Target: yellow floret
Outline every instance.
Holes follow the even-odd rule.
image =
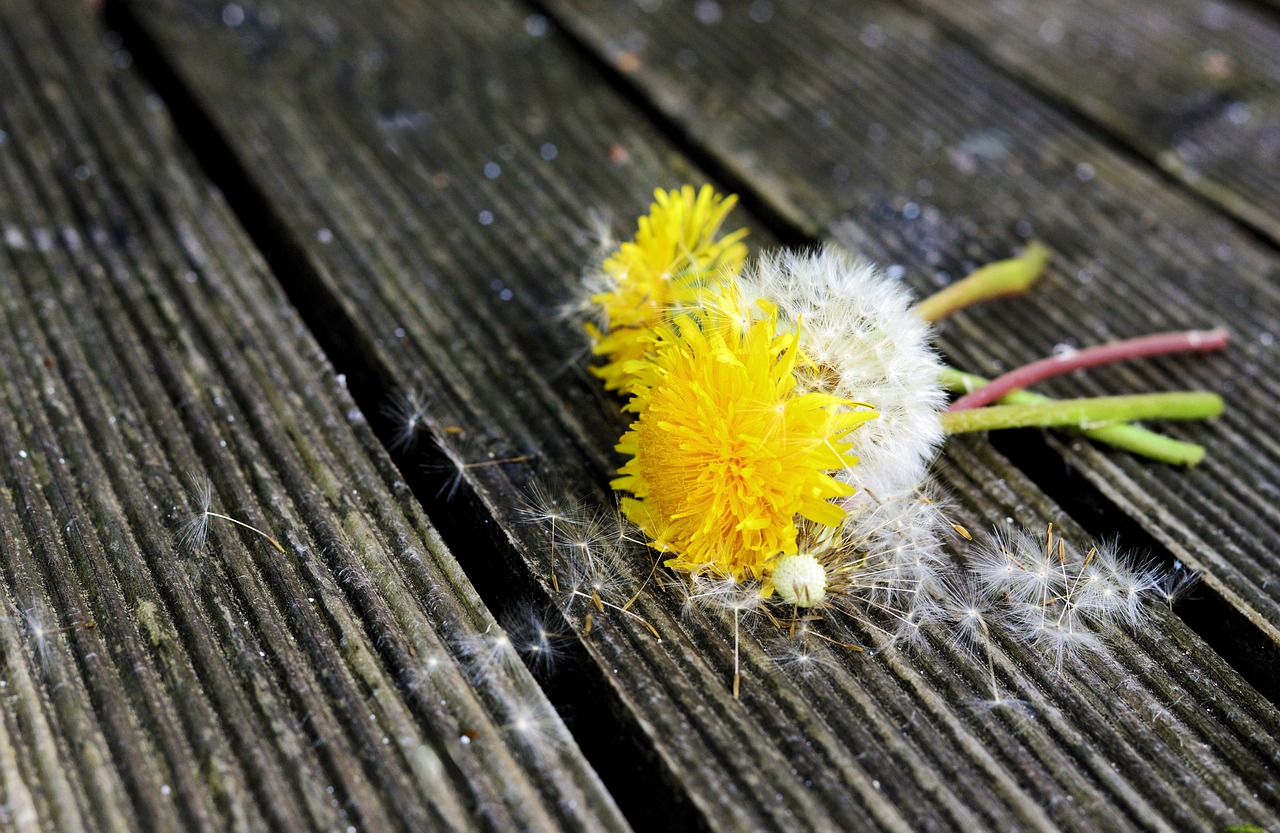
[[[762,578],[777,555],[796,553],[797,516],[829,527],[840,524],[845,511],[830,499],[850,495],[853,489],[827,473],[857,464],[845,435],[876,414],[869,411],[850,411],[846,401],[824,393],[796,394],[794,368],[800,357],[799,332],[777,334],[776,311],[762,303],[763,317],[742,316],[732,296],[720,303],[710,302],[655,328],[647,340],[648,358],[637,371],[633,407],[640,414],[617,447],[630,457],[612,486],[635,495],[623,500],[623,512],[651,538],[653,548],[673,554],[666,564],[679,571],[745,578]],[[722,284],[731,295],[736,294],[736,283]]]
[[[610,390],[624,388],[628,383],[626,363],[643,358],[654,327],[664,321],[672,311],[689,303],[699,292],[706,279],[722,274],[738,274],[746,257],[746,246],[740,242],[747,229],[739,229],[717,239],[716,234],[736,201],[736,196],[720,196],[708,185],[696,192],[690,184],[678,190],[656,190],[649,214],[639,219],[635,240],[624,243],[603,263],[603,277],[611,288],[590,298],[603,312],[603,326],[587,325],[595,343],[592,352],[606,358],[606,364],[593,370]]]

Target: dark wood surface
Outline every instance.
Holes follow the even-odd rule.
[[[131,0],[94,6],[0,0],[0,278],[4,302],[0,615],[0,829],[353,829],[1216,830],[1280,820],[1280,723],[1273,672],[1280,630],[1273,434],[1278,330],[1275,180],[1257,160],[1275,123],[1272,42],[1280,37],[1275,8],[1243,2],[1166,6],[1165,18],[1131,0],[1123,28],[1077,7],[870,3],[836,13],[823,3],[383,2],[301,0],[287,4]],[[1174,327],[1228,326],[1235,344],[1224,356],[1170,359],[1055,381],[1060,395],[1207,386],[1228,398],[1223,420],[1170,430],[1209,447],[1207,463],[1183,472],[1059,438],[955,439],[934,469],[969,529],[1053,523],[1073,539],[1115,531],[1202,572],[1200,596],[1059,670],[1025,645],[999,637],[989,649],[1000,693],[1022,704],[993,706],[986,655],[936,640],[917,651],[817,648],[825,667],[804,673],[775,664],[776,633],[759,623],[741,634],[742,699],[733,699],[734,624],[663,589],[642,553],[625,570],[630,614],[565,602],[552,583],[546,530],[524,519],[530,489],[605,507],[623,417],[585,372],[585,336],[559,312],[572,297],[602,211],[625,233],[655,188],[707,180],[741,193],[753,247],[836,238],[902,270],[921,293],[1036,236],[1056,253],[1048,276],[1030,297],[968,312],[942,326],[941,345],[956,364],[986,374],[1053,349]],[[1186,101],[1225,95],[1185,58],[1228,50],[1250,79],[1248,136],[1186,113]],[[531,609],[564,638],[564,660],[535,679],[517,662],[485,663],[498,627]],[[185,481],[191,472],[213,484],[213,508],[268,531],[285,549],[215,518],[203,548],[181,547],[174,534],[199,508]],[[396,429],[380,412],[398,390],[429,401],[419,445],[387,453]],[[1104,28],[1115,60],[1076,75],[1069,48],[1089,26]],[[1133,65],[1160,67],[1158,89],[1115,81]],[[857,623],[827,621],[834,639],[871,644]],[[1062,19],[1063,39],[1036,42],[1046,18]],[[1170,166],[1189,130],[1202,150]],[[1204,15],[1234,22],[1202,37]]]
[[[116,830],[413,829],[622,828],[625,824],[530,675],[518,661],[478,686],[458,654],[495,624],[378,445],[364,418],[230,212],[179,142],[161,102],[101,46],[102,30],[79,8],[38,16],[34,6],[6,3],[0,21],[4,147],[0,149],[0,210],[5,222],[3,369],[5,403],[3,548],[4,824],[23,829]],[[175,533],[201,510],[187,480],[211,482],[213,507],[267,531],[284,545],[281,554],[257,536],[213,519],[205,546],[180,546]],[[536,734],[514,730],[527,710],[545,726]]]

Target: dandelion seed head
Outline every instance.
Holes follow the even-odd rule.
[[[741,280],[748,299],[766,299],[778,307],[779,332],[800,329],[801,345],[810,362],[797,368],[801,389],[820,391],[851,401],[872,403],[880,416],[852,435],[852,451],[860,460],[857,470],[849,473],[852,483],[884,495],[919,486],[944,437],[938,415],[946,400],[939,381],[942,365],[932,346],[929,325],[911,310],[912,297],[901,282],[888,278],[877,267],[832,245],[815,252],[782,251],[758,257],[745,271]]]
[[[826,596],[826,570],[814,555],[807,553],[798,553],[794,555],[783,556],[774,563],[771,573],[773,587],[783,602],[802,608],[818,606]]]

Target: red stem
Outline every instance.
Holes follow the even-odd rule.
[[[1227,346],[1228,334],[1225,329],[1217,328],[1212,330],[1163,333],[1095,346],[1042,359],[1023,366],[998,377],[980,388],[963,396],[950,405],[948,411],[958,411],[984,406],[1001,398],[1013,390],[1024,388],[1043,380],[1084,368],[1170,353],[1219,350]]]

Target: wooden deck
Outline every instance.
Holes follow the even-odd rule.
[[[781,0],[379,0],[0,0],[0,831],[816,830],[1280,831],[1280,413],[1280,4],[1273,0],[876,0],[855,4]],[[1020,642],[997,638],[988,651],[1000,689],[1023,704],[991,708],[988,657],[938,639],[925,651],[828,651],[825,668],[802,674],[770,659],[770,627],[743,631],[741,699],[733,694],[734,625],[657,587],[640,559],[625,580],[641,591],[628,615],[556,604],[545,532],[521,513],[531,487],[606,507],[623,416],[583,370],[584,334],[558,315],[594,247],[589,231],[603,211],[625,232],[657,188],[704,181],[739,194],[752,247],[834,240],[894,265],[923,293],[1036,237],[1055,252],[1048,275],[1030,296],[964,312],[942,325],[939,345],[956,365],[988,375],[1055,349],[1173,328],[1229,327],[1234,344],[1222,355],[1160,359],[1054,380],[1044,390],[1062,396],[1205,387],[1227,398],[1223,419],[1167,429],[1208,447],[1205,463],[1183,471],[1110,451],[1063,433],[952,440],[934,470],[969,530],[1052,524],[1072,538],[1109,535],[1200,572],[1200,590],[1150,625],[1058,670]],[[535,677],[495,636],[530,611],[547,614],[565,655]],[[408,449],[383,411],[398,391],[424,398],[426,428]],[[207,510],[232,516],[276,539],[213,518],[204,541],[180,533]],[[853,624],[831,621],[834,638],[862,641]]]

